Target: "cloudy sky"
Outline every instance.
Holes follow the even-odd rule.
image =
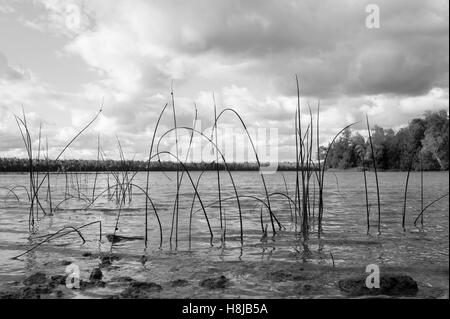
[[[299,74],[304,118],[308,119],[307,103],[315,110],[318,99],[321,104],[321,143],[325,143],[346,124],[362,120],[367,112],[373,124],[397,129],[427,110],[448,109],[449,87],[449,4],[447,0],[422,0],[370,1],[352,0],[290,1],[250,0],[244,1],[110,0],[0,0],[0,156],[26,156],[13,114],[20,114],[23,106],[35,138],[42,122],[42,136],[47,136],[51,154],[56,155],[63,145],[104,105],[102,115],[73,146],[65,157],[96,158],[98,134],[108,157],[118,158],[116,135],[120,140],[127,158],[143,159],[147,154],[156,120],[161,109],[170,99],[171,87],[174,91],[178,125],[192,125],[196,104],[201,130],[211,126],[213,115],[213,93],[219,110],[229,107],[235,108],[253,131],[276,129],[280,160],[293,160],[295,147],[293,134],[296,97],[295,74]],[[367,3],[377,4],[380,10],[380,28],[366,28]],[[229,114],[221,118],[221,127],[239,127],[238,122]],[[162,121],[161,132],[174,124],[169,108]]]

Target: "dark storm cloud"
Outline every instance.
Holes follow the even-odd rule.
[[[365,25],[367,1],[343,1],[338,4],[333,1],[231,1],[226,4],[202,1],[198,12],[194,12],[180,4],[188,13],[180,17],[179,24],[188,23],[192,41],[177,40],[175,46],[182,52],[194,55],[206,52],[215,52],[226,58],[230,64],[249,60],[248,73],[272,78],[275,86],[285,94],[295,94],[295,84],[290,76],[298,72],[304,80],[303,93],[307,95],[327,95],[344,94],[351,95],[374,94],[397,94],[416,95],[424,93],[434,87],[448,87],[448,1],[369,1],[380,6],[381,29],[368,29]],[[202,19],[193,19],[197,13]]]

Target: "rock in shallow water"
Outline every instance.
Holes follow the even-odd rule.
[[[367,288],[365,282],[366,278],[355,278],[340,280],[338,283],[339,288],[347,295],[352,296],[365,296],[363,295],[372,296],[377,295],[400,296],[415,296],[418,291],[418,286],[416,281],[409,276],[405,275],[393,275],[389,274],[380,276],[380,288]]]
[[[119,296],[113,296],[113,298],[136,299],[144,299],[149,297],[153,293],[157,293],[161,291],[162,287],[158,284],[151,282],[144,282],[133,281],[129,285]]]
[[[129,241],[140,240],[144,240],[144,237],[142,236],[124,236],[111,234],[107,234],[106,237],[109,242],[115,243],[123,241]]]
[[[53,291],[48,286],[42,285],[32,285],[34,286],[29,286],[22,289],[16,290],[18,291],[4,293],[0,294],[0,299],[41,299],[41,296],[45,296],[50,294]]]
[[[104,256],[100,256],[100,262],[99,267],[102,268],[106,268],[112,265],[113,261],[116,261],[120,259],[119,256],[111,255],[108,255]]]
[[[43,284],[47,282],[47,278],[45,273],[39,272],[36,273],[31,275],[24,280],[23,284],[27,286],[34,285]]]
[[[277,282],[292,281],[299,281],[311,279],[305,275],[295,275],[289,272],[282,270],[278,270],[276,271],[270,272],[266,274],[266,279]]]
[[[200,282],[200,286],[205,288],[212,289],[221,289],[226,288],[229,284],[229,279],[222,275],[220,277],[214,278],[209,278],[204,280]]]
[[[30,299],[53,298],[58,298],[62,297],[62,292],[56,288],[60,286],[65,284],[65,276],[59,275],[52,276],[49,278],[43,272],[38,272],[26,278],[23,283],[25,285],[19,288],[12,291],[2,292],[0,294],[0,299]]]
[[[97,280],[97,281],[102,279],[103,275],[102,270],[101,272],[100,268],[94,268],[91,273],[89,279],[92,280]]]
[[[111,281],[121,283],[126,282],[130,283],[128,282],[135,282],[136,280],[131,277],[127,276],[121,276],[117,277],[113,277],[111,280]]]
[[[87,281],[81,280],[80,281],[80,289],[83,290],[95,288],[104,288],[106,285],[106,283],[100,280]]]
[[[67,277],[63,275],[53,275],[55,276],[51,276],[49,284],[50,286],[55,287],[59,285],[65,285],[66,283],[66,279]]]

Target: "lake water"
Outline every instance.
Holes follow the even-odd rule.
[[[377,264],[381,271],[407,273],[419,282],[419,297],[448,297],[449,241],[449,204],[448,197],[436,203],[425,211],[423,228],[416,228],[413,223],[420,210],[420,173],[411,173],[407,201],[406,232],[401,227],[406,172],[379,172],[381,206],[381,235],[377,231],[377,218],[376,191],[373,173],[368,172],[369,194],[371,206],[370,234],[367,234],[363,172],[326,172],[324,195],[323,236],[317,239],[316,225],[312,225],[310,239],[304,243],[292,218],[292,208],[285,197],[275,195],[270,198],[272,209],[285,228],[272,237],[269,214],[263,209],[263,223],[268,225],[268,237],[262,241],[261,218],[261,203],[250,196],[266,199],[259,172],[234,172],[233,176],[241,199],[244,239],[244,246],[240,241],[239,214],[234,192],[226,172],[221,172],[222,198],[231,198],[222,204],[226,225],[226,241],[222,246],[220,224],[216,172],[205,172],[200,180],[198,190],[210,222],[214,237],[212,246],[205,217],[197,199],[192,217],[191,242],[189,238],[190,211],[194,193],[189,180],[185,175],[180,189],[177,244],[174,231],[171,245],[170,237],[176,189],[176,172],[151,172],[149,193],[161,220],[163,243],[160,249],[160,233],[153,209],[149,209],[149,244],[146,250],[143,240],[122,241],[113,245],[112,252],[121,258],[104,272],[106,287],[82,291],[70,291],[69,297],[97,298],[120,292],[123,287],[113,281],[116,276],[129,276],[138,280],[156,282],[164,289],[154,297],[194,298],[199,297],[288,298],[343,297],[335,283],[342,277],[364,274],[366,265]],[[26,191],[20,187],[13,189],[19,200],[4,187],[29,186],[29,176],[25,174],[0,174],[0,286],[3,290],[11,283],[37,271],[43,271],[49,274],[65,274],[64,262],[72,262],[79,266],[82,278],[88,278],[90,271],[99,263],[98,259],[82,255],[87,252],[97,254],[110,251],[111,244],[104,235],[114,233],[119,208],[114,200],[108,200],[106,189],[108,182],[106,173],[98,176],[95,194],[106,193],[87,209],[85,197],[92,198],[95,173],[70,175],[67,181],[71,198],[61,203],[52,216],[45,216],[40,212],[35,234],[31,237],[28,229],[29,205]],[[123,236],[144,236],[145,214],[145,197],[138,187],[133,187],[132,201],[121,205],[117,234]],[[449,172],[425,172],[424,177],[424,206],[449,191]],[[77,227],[95,221],[101,221],[103,234],[100,242],[98,223],[80,230],[86,240],[84,244],[76,234],[71,234],[45,244],[18,259],[10,259],[25,251],[41,240],[40,236],[55,232],[66,226]],[[293,197],[295,188],[295,171],[265,175],[269,193],[279,192],[286,193],[283,174],[287,183],[289,195]],[[64,174],[51,174],[53,207],[65,198],[66,178]],[[198,286],[201,279],[224,275],[232,281],[228,289],[210,291]],[[309,284],[309,289],[299,291],[298,282],[271,278],[270,274],[281,270],[290,273],[304,273],[302,285]],[[138,173],[134,178],[134,183],[145,188],[146,173]],[[170,282],[176,279],[185,279],[190,283],[184,287],[171,287]],[[42,205],[48,207],[46,186],[40,193]],[[144,266],[139,260],[144,253],[149,261]],[[195,184],[201,172],[191,172]],[[113,177],[109,174],[109,184],[113,184]]]

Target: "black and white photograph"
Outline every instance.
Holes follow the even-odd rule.
[[[280,300],[294,306],[309,300],[449,299],[449,1],[443,0],[0,0],[0,299],[137,299],[173,301],[164,307],[178,318],[274,316],[278,311],[273,301]]]

